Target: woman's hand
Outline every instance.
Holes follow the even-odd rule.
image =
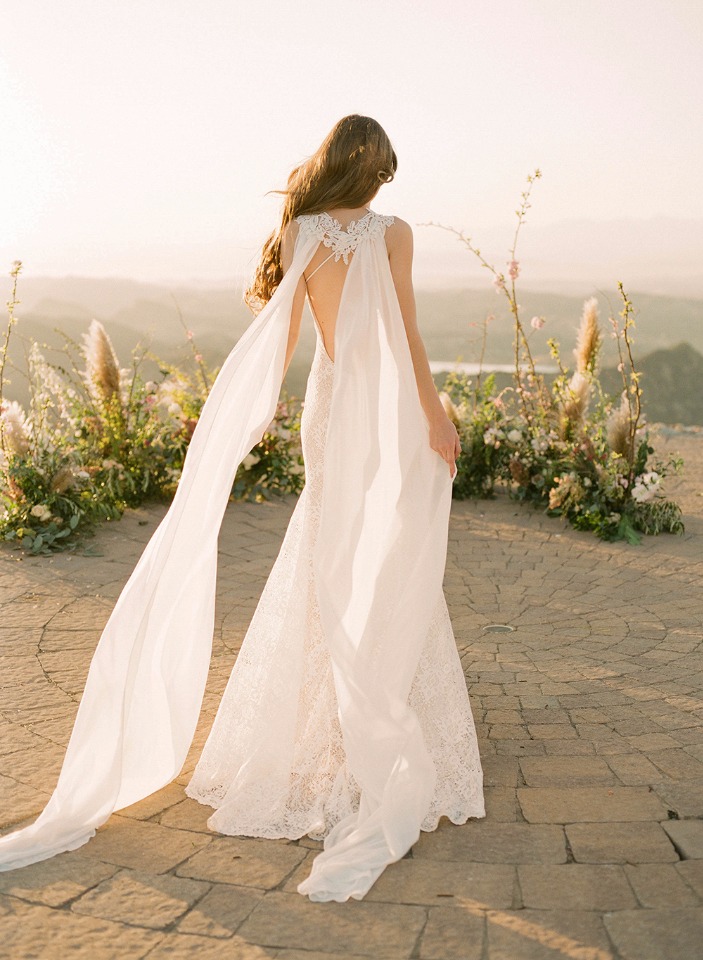
[[[461,453],[460,439],[456,427],[443,410],[440,415],[430,421],[430,432],[429,439],[431,448],[437,452],[446,460],[449,465],[450,474],[453,480],[456,473],[456,459]]]

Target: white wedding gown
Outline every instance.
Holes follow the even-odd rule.
[[[191,743],[202,700],[212,640],[218,532],[236,468],[272,420],[280,390],[293,297],[299,279],[321,243],[349,263],[336,323],[334,363],[326,352],[319,327],[301,423],[306,482],[238,656],[207,741],[186,793],[216,809],[207,824],[220,833],[275,838],[324,837],[324,848],[298,890],[315,900],[361,899],[387,865],[406,853],[423,830],[434,830],[442,814],[457,823],[485,815],[480,758],[467,691],[442,587],[452,483],[446,462],[430,448],[404,326],[390,272],[384,235],[393,218],[371,212],[345,229],[329,214],[302,215],[292,264],[272,298],[229,355],[211,391],[193,435],[176,496],[119,597],[95,652],[57,788],[36,823],[0,839],[0,869],[12,869],[84,844],[111,813],[159,789],[179,774]]]

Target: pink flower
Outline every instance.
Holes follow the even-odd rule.
[[[494,279],[493,284],[495,289],[498,294],[505,289],[505,282],[503,276],[499,275]]]
[[[196,363],[201,363],[203,359],[202,355],[198,353],[197,355],[196,353],[194,358]]]
[[[622,373],[624,369],[623,363],[621,362],[620,362],[617,367],[618,372],[620,372]]]
[[[509,263],[509,276],[514,280],[518,278],[519,272],[519,262],[515,260],[511,260]]]
[[[546,321],[544,317],[540,316],[533,316],[530,322],[533,329],[537,330],[541,329],[544,325]]]
[[[193,332],[194,331],[188,330],[186,332],[186,336],[188,340],[192,340],[194,335]]]

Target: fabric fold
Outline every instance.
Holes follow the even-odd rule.
[[[328,427],[320,526],[313,554],[321,616],[331,656],[347,762],[362,791],[359,809],[338,823],[327,836],[309,877],[296,888],[314,900],[343,900],[363,897],[387,864],[401,858],[416,841],[433,794],[436,774],[416,715],[407,700],[433,612],[441,592],[446,559],[452,481],[447,464],[429,445],[429,427],[422,409],[404,322],[395,290],[382,234],[357,247],[348,271],[340,305],[335,334],[335,377]]]
[[[315,237],[296,245],[293,261],[269,303],[261,310],[227,357],[208,396],[191,439],[174,499],[146,546],[115,605],[96,647],[56,788],[36,822],[0,838],[0,871],[17,868],[84,845],[111,813],[144,798],[172,781],[180,773],[195,732],[209,667],[214,623],[218,534],[237,468],[273,420],[281,388],[293,298],[301,274],[318,245]]]

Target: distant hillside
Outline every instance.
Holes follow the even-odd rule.
[[[703,384],[703,355],[686,343],[681,343],[674,347],[656,351],[636,361],[642,376],[641,382],[643,391],[642,400],[643,411],[647,422],[692,425],[703,425],[703,396],[698,388],[698,384]],[[622,377],[615,367],[607,367],[600,372],[600,381],[606,394],[615,399],[621,394],[623,386]],[[512,385],[512,373],[497,373],[495,377],[497,391]],[[435,383],[440,390],[447,374],[434,374]],[[545,379],[550,384],[553,378],[548,375]]]
[[[54,328],[59,328],[79,342],[93,316],[103,321],[112,339],[122,366],[129,366],[131,350],[140,339],[165,361],[177,363],[190,355],[179,316],[179,309],[201,352],[211,364],[219,366],[252,320],[239,285],[201,287],[154,285],[128,279],[20,277],[20,300],[10,353],[11,362],[24,369],[22,338],[32,337],[57,349],[63,341]],[[628,291],[638,313],[634,348],[645,372],[645,390],[650,418],[687,423],[703,423],[696,394],[700,376],[678,376],[668,362],[696,364],[692,357],[703,353],[703,300],[648,295]],[[490,322],[485,361],[492,364],[512,361],[512,327],[505,300],[488,283],[483,289],[416,290],[418,320],[430,359],[476,361],[479,357],[480,322],[492,312],[497,318]],[[547,317],[545,328],[530,335],[536,361],[549,362],[548,337],[559,339],[565,362],[569,362],[583,302],[591,293],[598,297],[604,327],[610,310],[619,311],[617,290],[601,292],[586,289],[578,296],[523,290],[520,294],[521,311],[526,323],[534,313]],[[311,318],[306,309],[300,341],[286,379],[287,391],[302,397],[316,338]],[[11,385],[7,395],[26,403],[24,377],[10,368]],[[611,337],[606,336],[603,361],[606,367],[616,364]],[[692,354],[687,359],[670,348],[685,341]],[[146,376],[155,376],[155,365],[144,367]],[[54,360],[58,355],[48,348],[47,357]]]
[[[681,343],[674,347],[656,351],[644,357],[640,363],[643,408],[648,422],[678,423],[686,425],[703,425],[703,394],[700,387],[703,383],[703,356],[687,343]],[[602,371],[601,382],[607,392],[616,394],[622,391],[622,379],[616,368]]]
[[[480,334],[480,330],[470,324],[482,321],[486,315],[493,313],[497,318],[490,323],[486,358],[493,363],[509,362],[512,355],[513,332],[505,298],[496,294],[491,285],[485,290],[466,289],[427,292],[420,289],[416,294],[419,320],[429,355],[434,359],[455,359],[460,352],[465,360],[478,360],[478,342],[471,344]],[[703,300],[665,297],[627,291],[636,309],[636,348],[639,356],[685,341],[703,352]],[[531,334],[530,341],[536,360],[549,361],[548,338],[555,337],[561,344],[563,357],[570,356],[584,300],[593,295],[598,298],[602,323],[606,326],[609,313],[617,314],[621,306],[617,290],[596,291],[585,289],[580,297],[522,290],[519,295],[521,314],[529,330],[529,319],[535,315],[545,316],[547,322],[542,330]],[[605,350],[607,359],[615,359],[610,338],[606,336]]]

